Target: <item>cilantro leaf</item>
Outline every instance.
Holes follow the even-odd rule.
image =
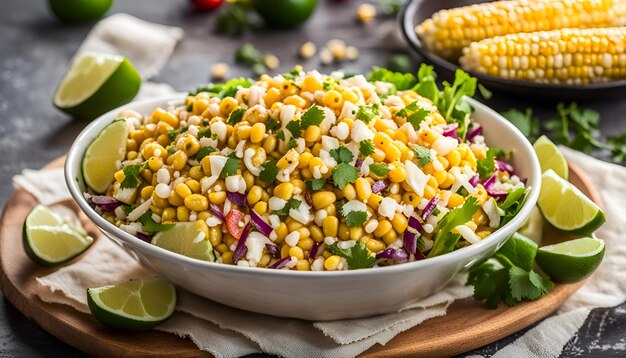
[[[514,265],[522,268],[525,270],[531,270],[534,264],[534,260],[539,246],[533,241],[518,233],[515,233],[499,250],[495,255],[496,258],[507,260]]]
[[[506,212],[505,213],[500,222],[500,228],[507,223],[515,217],[521,208],[528,192],[527,188],[519,187],[509,192],[504,202],[498,207]]]
[[[436,104],[438,100],[440,94],[436,82],[436,74],[434,71],[432,66],[424,64],[422,64],[418,71],[418,84],[414,88],[415,91],[422,96],[429,99]]]
[[[524,113],[520,111],[515,109],[510,109],[501,113],[506,119],[514,125],[531,141],[536,140],[540,133],[539,122],[537,118],[533,117],[532,110],[528,107]]]
[[[362,227],[365,222],[367,219],[367,212],[363,211],[350,211],[346,217],[346,225],[349,227]]]
[[[196,161],[200,161],[211,153],[215,151],[215,148],[211,147],[201,147],[198,151],[194,156],[194,158]]]
[[[467,284],[474,286],[474,298],[478,301],[485,300],[487,308],[493,309],[497,308],[498,303],[506,298],[510,292],[508,284],[509,278],[508,273],[509,269],[501,264],[497,259],[489,259],[470,271],[468,278]]]
[[[168,139],[173,140],[175,139],[178,134],[186,132],[188,129],[188,127],[183,127],[183,128],[170,131],[167,133]]]
[[[140,180],[138,176],[143,169],[147,167],[147,162],[142,163],[130,165],[123,167],[124,179],[120,184],[120,189],[133,188],[137,188],[140,184]]]
[[[352,152],[343,146],[339,146],[338,148],[332,149],[330,150],[330,154],[337,162],[338,163],[349,163],[353,160],[354,156],[353,156]]]
[[[527,271],[519,267],[515,266],[510,268],[509,273],[509,285],[511,289],[511,295],[516,301],[529,300],[535,300],[542,296],[555,285],[548,279],[543,277],[534,271],[533,270]]]
[[[277,161],[275,160],[270,160],[262,164],[262,169],[259,175],[259,180],[263,182],[269,183],[273,182],[276,178],[278,173],[278,169],[276,166]]]
[[[290,198],[282,209],[276,210],[274,212],[275,214],[281,216],[285,216],[289,215],[289,211],[292,209],[297,210],[300,206],[302,201],[292,198],[291,199]]]
[[[291,133],[292,137],[297,139],[301,137],[302,129],[299,121],[295,120],[288,122],[288,124],[284,127]]]
[[[348,183],[353,183],[359,176],[359,170],[349,164],[345,163],[340,163],[333,169],[332,174],[333,182],[339,189],[343,189]]]
[[[375,116],[379,115],[379,108],[377,104],[373,104],[369,106],[363,105],[358,107],[358,110],[355,116],[357,120],[358,119],[361,120],[366,123],[369,123]]]
[[[429,149],[425,147],[418,145],[414,145],[413,148],[420,161],[420,166],[423,167],[429,163],[431,162],[431,153]]]
[[[228,158],[220,174],[220,178],[224,179],[228,176],[230,176],[235,175],[240,168],[241,164],[241,160],[235,157],[228,157]]]
[[[136,221],[142,224],[142,231],[150,233],[157,232],[161,232],[169,230],[174,227],[175,224],[160,224],[155,222],[152,218],[152,213],[149,209],[148,211],[139,217]]]
[[[298,145],[297,141],[293,138],[290,138],[287,145],[287,150],[289,150],[297,147]]]
[[[316,105],[312,105],[301,117],[301,122],[300,127],[305,130],[309,126],[319,126],[324,119],[325,118],[325,114],[323,109]]]
[[[244,108],[239,107],[231,112],[227,120],[227,123],[231,125],[235,125],[241,121],[245,112]]]
[[[300,73],[301,72],[296,69],[290,71],[289,72],[283,73],[283,77],[288,80],[294,80]]]
[[[368,75],[368,82],[374,82],[378,81],[387,82],[393,84],[397,90],[407,90],[413,87],[417,83],[415,76],[409,73],[402,73],[389,71],[388,69],[378,67],[374,67],[373,71]]]
[[[420,123],[429,115],[429,111],[421,107],[418,101],[416,101],[409,104],[403,108],[395,114],[400,117],[406,117],[408,122],[412,125],[415,130],[419,130]]]
[[[337,243],[327,246],[327,250],[334,254],[342,257],[346,259],[348,266],[348,270],[353,270],[373,267],[376,263],[375,257],[370,255],[367,249],[363,243],[359,242],[349,249],[341,249]]]
[[[283,130],[280,130],[276,132],[276,137],[282,140],[285,140],[285,135]]]
[[[366,157],[371,155],[374,153],[375,149],[374,145],[371,139],[365,139],[359,143],[359,151],[362,156]]]
[[[202,138],[207,137],[211,138],[212,134],[210,128],[206,128],[206,129],[199,131],[197,137],[199,141]]]
[[[387,164],[385,163],[375,163],[369,165],[369,170],[379,177],[383,177],[388,174],[390,170]]]
[[[248,78],[241,77],[239,78],[234,78],[223,83],[215,84],[210,84],[203,87],[199,87],[194,91],[189,92],[189,96],[194,96],[202,92],[206,92],[211,94],[220,98],[230,97],[234,97],[239,88],[249,88],[254,82],[253,80]]]
[[[495,158],[502,155],[502,151],[495,148],[491,148],[487,151],[485,159],[477,160],[477,172],[481,180],[486,179],[493,175],[495,171]]]
[[[309,179],[305,180],[305,182],[311,189],[315,191],[319,190],[323,187],[326,182],[326,180],[322,178],[318,179]]]
[[[279,128],[280,125],[277,119],[269,117],[266,123],[266,128],[269,130],[274,130],[278,128]]]
[[[455,227],[466,223],[470,220],[474,214],[480,207],[476,202],[478,200],[474,197],[468,197],[463,204],[463,205],[445,214],[438,224],[433,246],[428,255],[429,258],[441,255],[453,251],[456,244],[461,235],[451,232]]]

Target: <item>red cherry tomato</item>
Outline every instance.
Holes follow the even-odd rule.
[[[209,12],[214,10],[220,6],[223,2],[223,0],[190,0],[195,10],[201,12]]]
[[[233,209],[226,215],[226,226],[228,231],[231,235],[237,239],[240,238],[244,230],[244,225],[239,226],[243,221],[245,214],[239,210]]]

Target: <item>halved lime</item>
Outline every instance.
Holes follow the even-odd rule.
[[[37,205],[27,216],[25,222],[25,227],[48,226],[60,226],[65,223],[63,219],[49,208],[45,206],[41,205]]]
[[[90,247],[93,242],[92,238],[88,236],[84,236],[66,226],[42,226],[30,227],[24,226],[24,246],[27,254],[36,262],[44,266],[52,266],[64,263],[78,256]]]
[[[131,101],[136,95],[141,84],[141,78],[129,60],[122,56],[101,53],[87,52],[76,58],[57,89],[52,103],[59,109],[77,118],[91,120],[106,112]]]
[[[177,299],[175,287],[169,282],[159,278],[141,280],[133,280],[120,284],[87,289],[88,305],[92,314],[97,320],[106,325],[114,328],[128,330],[148,330],[167,320],[173,314]]]
[[[129,131],[125,119],[120,119],[114,121],[102,130],[85,151],[82,163],[82,171],[85,182],[89,187],[97,193],[105,193],[108,188],[114,181],[114,175],[117,170],[117,162],[123,160],[126,154],[126,143]]]
[[[587,277],[598,267],[602,260],[605,252],[605,244],[603,240],[593,237],[585,237],[577,239],[543,247],[538,250],[536,257],[536,261],[543,271],[553,279],[562,282],[574,282],[579,281]]]
[[[184,222],[175,224],[173,228],[155,235],[151,243],[164,249],[197,259],[205,261],[214,261],[214,257],[212,245],[208,240],[204,231],[194,222]]]
[[[54,14],[62,21],[73,23],[90,21],[95,20],[103,16],[108,11],[112,4],[113,0],[49,0],[50,7]]]
[[[557,175],[566,180],[568,179],[569,169],[565,158],[554,143],[544,135],[543,135],[536,140],[536,142],[532,145],[538,157],[542,173],[550,169],[552,169]]]
[[[605,215],[598,205],[595,204],[573,185],[556,174],[553,170],[550,169],[542,175],[542,183],[538,201],[538,205],[547,221],[555,227],[561,230],[580,235],[589,235],[603,224],[606,220]]]

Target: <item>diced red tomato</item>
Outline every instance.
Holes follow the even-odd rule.
[[[194,7],[196,11],[203,12],[207,12],[215,10],[218,7],[223,3],[223,0],[190,0]]]
[[[239,239],[244,231],[244,227],[243,222],[245,215],[244,213],[236,209],[232,209],[226,216],[226,227],[228,231],[231,235],[237,239]]]

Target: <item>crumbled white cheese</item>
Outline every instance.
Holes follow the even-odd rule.
[[[270,198],[268,203],[270,211],[274,211],[283,209],[286,204],[286,201],[278,197],[274,197],[276,196]]]
[[[482,206],[483,210],[489,219],[489,226],[492,228],[499,228],[501,220],[501,216],[505,213],[498,207],[496,202],[494,198],[489,198]]]
[[[339,143],[338,139],[330,136],[323,135],[321,138],[321,142],[322,148],[325,151],[330,152],[330,151],[339,147]]]
[[[350,133],[350,129],[348,125],[344,122],[340,122],[330,130],[330,134],[334,136],[340,140],[344,140],[348,137]]]
[[[334,113],[331,109],[327,107],[323,107],[324,113],[324,118],[322,121],[319,126],[322,134],[327,134],[332,126],[336,123],[336,117]],[[322,96],[324,95],[323,93]]]
[[[349,101],[345,101],[340,114],[338,118],[340,120],[344,118],[354,119],[355,115],[358,110],[358,106],[357,106],[353,103]]]
[[[455,227],[455,230],[459,232],[463,238],[472,244],[474,244],[480,241],[480,237],[476,235],[477,234],[472,231],[472,229],[465,225],[460,225]]]
[[[255,231],[250,233],[245,243],[248,250],[246,254],[246,259],[250,261],[257,263],[261,260],[265,246],[265,240],[266,240],[265,236],[258,232]]]
[[[432,145],[432,149],[434,149],[439,155],[444,156],[451,152],[453,150],[457,148],[459,143],[457,139],[444,136],[441,136],[435,140]]]
[[[407,179],[406,181],[413,191],[422,197],[424,194],[424,189],[431,175],[426,175],[417,165],[407,159],[404,164],[405,164],[405,169],[407,173]]]
[[[149,210],[150,205],[152,205],[152,198],[149,198],[149,199],[139,205],[128,214],[127,219],[129,221],[135,221]]]
[[[212,133],[216,134],[219,141],[224,142],[226,141],[227,137],[227,126],[224,122],[220,121],[217,121],[212,124],[211,125],[211,133]]]
[[[378,213],[382,216],[386,217],[389,219],[393,219],[394,216],[397,208],[399,204],[393,199],[389,197],[384,197],[386,198],[383,198],[380,205],[379,204]]]
[[[255,149],[251,148],[247,148],[244,153],[243,160],[244,164],[246,167],[252,174],[256,176],[260,175],[261,171],[261,167],[255,166],[252,162],[252,157],[256,154]]]
[[[290,246],[295,246],[298,244],[300,237],[300,232],[298,231],[293,231],[286,236],[284,241]]]
[[[350,200],[342,206],[341,210],[341,214],[345,217],[347,217],[350,212],[356,211],[367,212],[367,205],[361,201],[359,200]]]
[[[367,139],[374,139],[374,134],[367,124],[360,120],[355,120],[352,126],[351,133],[351,137],[353,141],[357,142],[357,143]]]

